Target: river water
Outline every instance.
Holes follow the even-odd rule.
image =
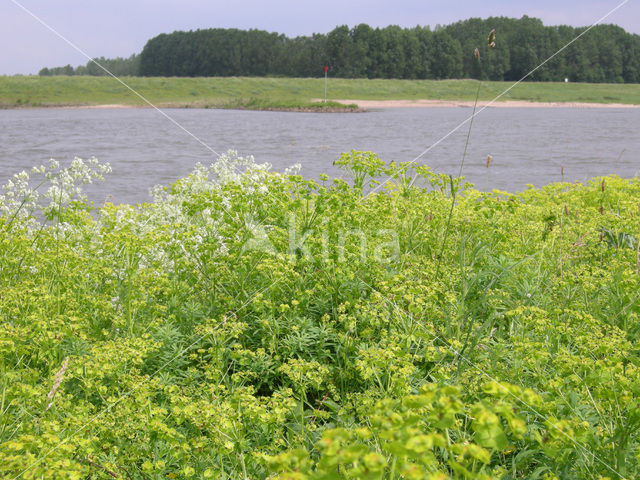
[[[113,171],[102,184],[90,188],[91,199],[101,202],[110,194],[114,202],[136,203],[150,200],[148,189],[155,184],[168,184],[189,173],[197,162],[208,164],[216,160],[216,153],[234,149],[241,155],[253,155],[258,163],[269,162],[277,172],[298,162],[302,165],[301,174],[316,179],[319,174],[342,175],[332,164],[342,152],[353,149],[374,151],[385,161],[411,161],[426,151],[417,161],[429,165],[434,171],[457,175],[463,154],[469,124],[451,132],[471,115],[472,108],[449,108],[411,108],[376,110],[365,113],[332,114],[192,109],[172,109],[164,111],[173,121],[152,109],[24,109],[0,111],[0,183],[4,184],[12,174],[55,158],[64,164],[77,156],[83,158],[93,156],[112,165]],[[530,184],[541,186],[556,181],[585,181],[594,176],[613,174],[628,178],[640,174],[640,109],[590,108],[488,108],[475,117],[462,174],[480,189],[518,191]],[[493,156],[490,167],[486,167],[487,155]]]

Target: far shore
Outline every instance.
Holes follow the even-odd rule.
[[[360,111],[370,109],[413,108],[463,107],[474,107],[474,101],[440,100],[421,99],[411,100],[373,100],[339,99],[333,101],[345,104],[357,104]],[[520,100],[508,100],[502,101],[498,100],[494,102],[484,101],[478,101],[477,108],[487,107],[492,108],[640,108],[638,104],[602,103],[567,102],[536,102]],[[65,106],[61,108],[95,108],[99,109],[112,108],[151,108],[146,105],[106,104],[102,105]],[[159,105],[159,108],[204,108],[200,105],[178,104]],[[310,111],[306,109],[292,109],[283,108],[273,110],[296,111]],[[321,101],[319,98],[311,101]],[[222,108],[220,107],[208,107],[212,108]],[[331,111],[336,109],[328,109]]]
[[[303,106],[281,107],[277,106],[271,107],[267,106],[263,107],[246,107],[239,105],[222,106],[222,105],[213,105],[198,103],[177,103],[139,104],[97,104],[93,105],[81,104],[47,104],[31,105],[27,104],[13,105],[4,105],[0,106],[0,110],[31,109],[133,109],[148,108],[171,109],[219,109],[269,111],[326,113],[358,113],[368,111],[361,107],[347,106],[349,105],[339,106],[334,104],[327,106]]]
[[[343,112],[361,112],[374,109],[411,108],[473,107],[475,102],[467,100],[440,100],[424,99],[402,100],[374,100],[340,99],[331,101],[345,104],[345,108],[336,107],[320,108],[291,107],[257,108],[255,110],[301,112],[338,113]],[[476,108],[612,108],[640,108],[640,104],[604,103],[566,102],[537,102],[521,100],[490,101],[482,100],[477,102]],[[26,105],[2,106],[3,109],[47,108],[68,109],[117,109],[140,108],[153,108],[149,105],[121,104],[114,103],[112,104],[82,105],[64,104]],[[242,107],[208,105],[183,103],[177,102],[175,103],[160,103],[154,106],[162,109],[177,108],[188,108],[201,109],[205,108],[218,109],[237,109]],[[359,108],[348,108],[349,104],[356,104]],[[312,102],[320,102],[322,99],[313,99]],[[254,108],[243,108],[252,110]]]

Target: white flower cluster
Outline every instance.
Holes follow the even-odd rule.
[[[14,175],[2,188],[0,196],[0,217],[4,217],[7,222],[19,221],[30,223],[38,223],[34,216],[42,215],[46,216],[67,206],[73,201],[86,201],[86,197],[82,192],[81,185],[104,179],[104,175],[111,172],[110,164],[100,164],[96,158],[91,158],[85,161],[76,157],[69,167],[61,168],[58,161],[51,159],[47,165],[32,168],[30,172],[24,171]],[[48,184],[48,189],[43,193],[39,191],[40,187]],[[38,181],[37,185],[31,186],[31,180]]]
[[[297,163],[289,167],[284,170],[284,175],[298,175],[300,172],[302,167],[300,163]]]
[[[236,151],[229,150],[208,167],[197,163],[192,173],[175,184],[170,195],[176,201],[181,200],[186,196],[190,196],[197,193],[219,190],[220,186],[230,183],[241,183],[250,194],[257,190],[265,194],[267,190],[263,183],[271,167],[270,163],[256,164],[253,156],[240,157]],[[156,201],[167,201],[168,196],[166,187],[156,186],[149,191]]]
[[[271,167],[268,163],[256,164],[252,156],[240,157],[236,151],[230,150],[208,167],[198,163],[188,176],[179,180],[170,188],[158,185],[149,190],[154,202],[143,207],[120,206],[115,216],[115,230],[125,229],[139,236],[143,236],[157,230],[162,225],[162,232],[171,238],[168,242],[155,245],[139,258],[139,268],[153,268],[153,265],[161,265],[168,271],[172,271],[175,265],[173,258],[179,251],[182,258],[195,258],[199,248],[205,243],[210,252],[213,245],[218,256],[228,253],[227,241],[219,232],[224,212],[231,208],[230,198],[223,187],[231,183],[239,184],[247,194],[268,194],[268,188],[265,184],[265,180]],[[203,205],[203,209],[197,213],[191,212],[184,206],[203,193],[215,193],[219,201],[218,205]]]
[[[93,180],[104,180],[104,175],[111,172],[111,168],[109,164],[100,164],[95,157],[89,158],[86,162],[76,156],[70,166],[66,168],[59,169],[59,163],[54,160],[52,162],[55,167],[45,174],[50,184],[45,196],[50,201],[47,210],[53,210],[64,207],[74,200],[85,201],[86,197],[82,192],[81,185],[93,183]]]

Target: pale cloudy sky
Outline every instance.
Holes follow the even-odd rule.
[[[525,15],[541,18],[546,25],[564,24],[582,26],[591,24],[621,4],[624,0],[572,0],[568,1],[548,0],[523,1],[517,0],[393,0],[325,0],[321,1],[267,0],[208,1],[201,0],[0,0],[0,75],[37,73],[42,67],[85,64],[87,59],[68,45],[22,9],[22,5],[90,56],[125,57],[140,51],[148,39],[160,33],[201,28],[255,28],[283,33],[289,36],[306,35],[316,32],[326,33],[338,25],[366,23],[374,27],[394,24],[405,26],[446,24],[471,17],[506,16],[518,18]],[[617,24],[631,32],[640,34],[640,0],[629,0],[603,22]]]

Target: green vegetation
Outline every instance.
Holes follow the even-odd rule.
[[[327,33],[293,38],[260,30],[210,29],[159,35],[149,40],[140,55],[128,59],[100,60],[130,75],[203,77],[218,76],[263,76],[314,77],[320,74],[324,65],[329,66],[332,77],[351,78],[445,79],[470,78],[499,81],[517,81],[536,68],[527,80],[544,81],[563,81],[565,77],[576,82],[605,83],[640,83],[640,37],[614,25],[598,25],[585,34],[587,27],[544,26],[541,20],[525,16],[519,19],[502,17],[472,18],[432,30],[428,27],[402,28],[396,25],[375,29],[363,24],[350,28],[344,24]],[[89,63],[74,69],[69,66],[42,70],[41,74],[104,75],[103,71]],[[488,54],[490,61],[479,65],[473,58],[473,50],[486,42],[487,32],[496,29],[495,50]],[[565,50],[559,51],[584,32],[580,39]],[[543,62],[557,53],[552,60],[536,69]]]
[[[235,109],[264,110],[308,111],[329,112],[360,111],[358,104],[348,104],[331,101],[308,101],[289,99],[276,99],[278,100],[259,98],[251,98],[248,100],[233,100],[222,104],[222,108]],[[211,108],[211,105],[205,103],[205,108]]]
[[[228,108],[241,107],[304,107],[324,95],[324,79],[258,78],[150,78],[130,77],[123,80],[155,105]],[[28,106],[67,106],[113,104],[145,106],[144,102],[116,80],[104,77],[62,77],[15,76],[0,78],[0,108]],[[401,80],[329,79],[328,99],[380,100],[403,99],[474,100],[478,83],[474,80]],[[578,102],[640,104],[640,84],[590,84],[529,82],[519,84],[499,100],[521,100],[553,102]],[[481,100],[491,100],[513,84],[506,82],[483,82],[479,94]]]
[[[77,160],[65,170],[55,164],[16,175],[4,189],[0,201],[0,477],[33,479],[206,479],[571,479],[638,478],[640,474],[640,397],[639,181],[605,176],[585,185],[560,183],[515,194],[478,192],[461,180],[407,164],[386,165],[370,152],[350,152],[337,161],[354,182],[322,176],[319,184],[292,171],[280,175],[230,153],[166,188],[156,188],[154,202],[137,206],[108,204],[92,210],[78,187],[109,171],[105,165]],[[377,184],[380,191],[362,193]]]

